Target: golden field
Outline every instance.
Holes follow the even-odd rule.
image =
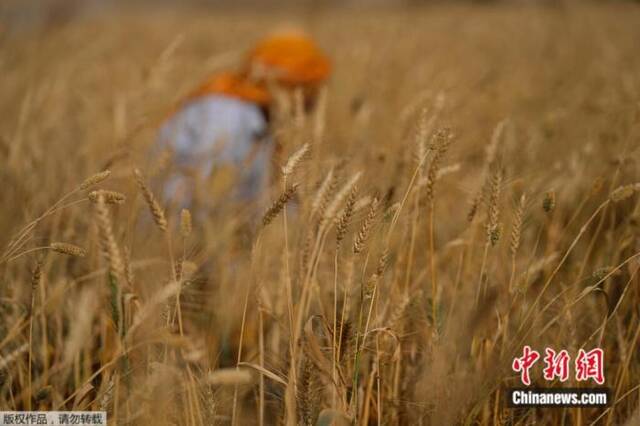
[[[217,10],[133,10],[0,37],[0,383],[0,410],[107,410],[111,424],[162,425],[258,424],[555,425],[640,425],[640,196],[640,7],[628,3],[566,4],[560,6],[492,5],[356,9],[305,8],[282,11]],[[205,206],[183,214],[162,198],[157,182],[172,169],[170,154],[153,159],[147,154],[160,124],[180,99],[210,73],[235,65],[244,50],[267,31],[292,24],[309,30],[334,60],[334,73],[315,111],[305,114],[284,96],[273,111],[272,129],[279,147],[271,190],[263,196],[275,203],[266,213],[225,201],[224,192],[233,182],[233,173],[217,173],[206,188],[199,188]],[[566,349],[574,358],[579,349],[604,348],[606,383],[613,403],[603,408],[509,409],[505,403],[505,388],[522,386],[511,366],[524,347]],[[594,387],[594,382],[544,382],[541,359],[531,372],[534,387]]]

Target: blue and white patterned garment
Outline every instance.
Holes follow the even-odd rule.
[[[232,166],[235,170],[237,183],[233,187],[230,196],[239,201],[256,201],[264,193],[269,182],[273,144],[267,135],[267,123],[261,109],[254,104],[232,97],[211,94],[192,100],[170,118],[160,129],[159,148],[172,150],[177,171],[164,183],[164,196],[166,200],[183,207],[192,205],[195,185],[201,184],[188,175],[185,171],[195,172],[198,178],[204,180],[211,176],[215,169]],[[214,203],[218,200],[207,200]]]

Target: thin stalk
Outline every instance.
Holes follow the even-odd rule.
[[[251,281],[247,286],[244,302],[241,324],[240,334],[238,346],[238,353],[236,365],[236,368],[238,368],[242,358],[242,352],[244,336],[248,306],[249,297],[251,292]],[[234,426],[237,424],[237,410],[238,406],[237,402],[238,398],[238,387],[236,384],[234,387],[233,403],[231,425]],[[256,247],[259,243],[259,237],[257,242],[256,240]]]
[[[485,270],[487,257],[488,255],[489,242],[486,242],[485,244],[483,256],[481,266],[478,283],[476,295],[476,302],[475,300],[476,306],[477,306],[479,302],[482,289],[484,286],[484,280],[483,278]]]
[[[434,232],[434,202],[432,198],[430,202],[429,221],[429,255],[431,274],[432,306],[432,314],[434,329],[437,330],[437,306],[436,302],[437,292],[437,283],[435,255]]]
[[[540,301],[544,293],[577,244],[580,239],[584,234],[591,223],[604,208],[608,206],[610,200],[606,200],[598,207],[592,215],[581,228],[578,234],[574,239],[562,258],[545,283],[522,321],[518,331],[519,334],[529,318]]]
[[[335,252],[334,261],[334,300],[333,319],[332,342],[332,374],[333,382],[337,384],[337,369],[338,347],[337,339],[338,331],[337,333],[338,327],[337,312],[338,308],[337,304],[338,284],[338,262],[339,248],[337,247]],[[337,393],[337,389],[333,386],[332,395],[332,406],[336,406]]]
[[[258,310],[259,330],[259,339],[258,343],[259,347],[259,363],[261,368],[265,369],[264,358],[264,320],[263,316],[264,314],[261,305]],[[259,418],[258,420],[259,426],[264,426],[265,402],[265,396],[264,375],[260,373],[259,378]]]

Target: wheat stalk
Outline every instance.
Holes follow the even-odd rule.
[[[181,209],[181,215],[180,228],[182,237],[187,239],[192,232],[192,219],[190,211],[187,209]]]
[[[434,191],[435,183],[438,178],[441,162],[449,147],[453,138],[450,130],[445,128],[438,131],[434,137],[431,150],[435,152],[431,161],[427,175],[426,190],[426,194],[427,200],[432,201],[434,197]]]
[[[78,257],[85,257],[86,253],[84,249],[78,246],[72,244],[61,242],[54,242],[50,244],[50,249],[55,252],[71,256]]]
[[[634,183],[636,184],[631,184],[620,186],[610,193],[610,198],[612,202],[617,203],[627,199],[631,197],[636,192],[640,192],[640,183]]]
[[[350,222],[353,214],[356,201],[357,191],[357,185],[354,185],[348,198],[345,206],[336,226],[336,244],[339,249],[341,243],[345,236]]]
[[[126,196],[120,192],[108,190],[96,190],[90,192],[87,196],[92,203],[97,203],[98,197],[102,196],[106,204],[123,204],[126,200]]]
[[[521,196],[515,212],[513,221],[512,226],[510,244],[510,251],[513,257],[515,256],[520,245],[521,239],[521,234],[524,212],[526,201],[526,195],[522,194]]]
[[[328,224],[335,216],[339,207],[347,196],[351,193],[352,188],[354,187],[361,176],[362,172],[357,172],[359,173],[354,174],[350,180],[343,186],[339,192],[337,192],[330,204],[327,207],[322,217],[322,221],[323,225]]]
[[[353,253],[357,254],[361,253],[364,249],[372,228],[378,212],[379,203],[379,199],[377,196],[372,199],[369,210],[366,217],[362,223],[361,227],[354,240],[353,249]]]
[[[100,236],[100,242],[104,254],[107,260],[110,269],[120,283],[124,282],[125,273],[125,269],[121,254],[114,235],[108,209],[104,200],[100,195],[96,204],[95,205],[95,214]]]
[[[146,203],[158,228],[164,232],[167,230],[167,221],[163,210],[150,189],[145,182],[141,172],[137,167],[134,171],[134,177],[142,193]]]
[[[279,197],[276,201],[274,201],[264,214],[262,219],[262,223],[264,227],[268,226],[275,218],[282,211],[286,205],[293,197],[296,192],[298,185],[294,184],[287,188]]]
[[[82,182],[79,187],[80,190],[85,190],[107,179],[111,174],[111,170],[106,170],[95,174],[89,177]]]
[[[305,143],[303,146],[291,155],[285,165],[282,169],[284,180],[291,176],[299,164],[305,156],[309,151],[310,147],[310,143]]]
[[[500,238],[501,234],[501,227],[499,223],[499,203],[500,193],[503,177],[503,173],[501,167],[496,167],[491,180],[491,190],[488,202],[488,213],[487,236],[487,242],[492,245],[496,245]]]
[[[32,291],[35,291],[39,285],[41,281],[42,275],[42,262],[37,262],[35,267],[32,273],[31,282],[31,287]]]
[[[522,194],[516,209],[512,225],[510,242],[511,264],[511,274],[509,282],[509,291],[511,294],[513,287],[513,282],[515,278],[516,268],[516,255],[521,242],[521,238],[522,226],[526,201],[526,195]]]

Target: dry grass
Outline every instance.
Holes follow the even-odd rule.
[[[452,7],[361,12],[337,11],[208,14],[189,12],[104,17],[22,37],[0,39],[0,167],[2,214],[0,221],[0,409],[106,409],[114,424],[426,424],[516,424],[615,425],[639,418],[640,258],[640,54],[640,9],[626,4],[549,8],[502,6]],[[208,188],[196,188],[211,209],[179,212],[154,184],[171,170],[170,155],[147,159],[157,127],[178,100],[210,72],[228,66],[260,33],[293,19],[305,24],[335,60],[335,73],[316,111],[304,115],[297,99],[280,101],[272,122],[279,146],[272,187],[260,203],[262,210],[207,198]],[[506,409],[503,389],[519,384],[510,363],[525,343],[542,352],[547,345],[576,354],[579,348],[603,347],[606,359],[605,376],[615,402],[608,409]],[[547,386],[539,369],[531,374],[536,385]]]

